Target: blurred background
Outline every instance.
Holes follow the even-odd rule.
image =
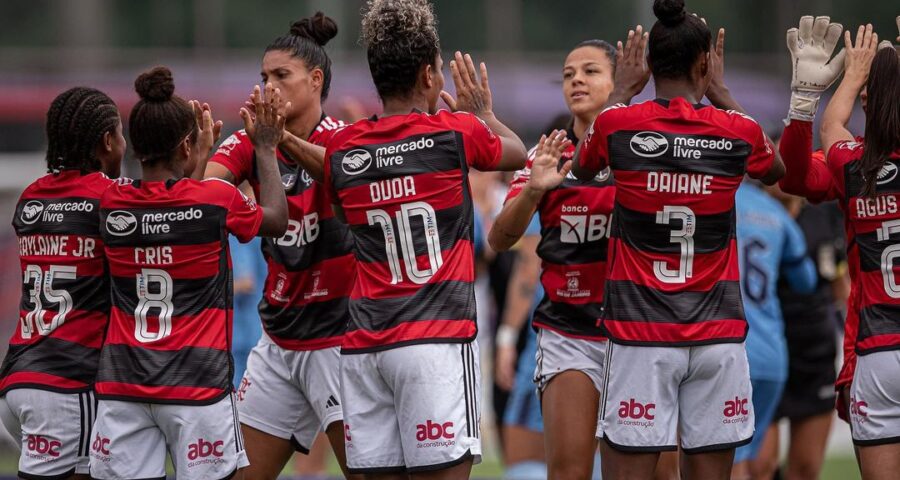
[[[225,121],[225,136],[239,126],[238,108],[258,81],[262,50],[272,39],[287,32],[292,21],[321,10],[338,22],[340,34],[326,47],[334,63],[331,95],[325,111],[348,122],[381,111],[359,41],[359,24],[362,0],[0,0],[0,217],[8,225],[16,198],[25,186],[45,171],[43,153],[46,141],[43,124],[51,98],[73,85],[89,85],[109,93],[125,114],[137,99],[132,82],[140,72],[158,63],[172,67],[179,96],[210,102],[215,118]],[[636,0],[438,0],[434,2],[445,58],[455,50],[467,51],[488,64],[497,115],[531,144],[547,124],[566,111],[561,92],[562,63],[570,48],[584,39],[599,38],[614,43],[636,24],[652,25],[651,0]],[[883,38],[894,38],[898,4],[889,0],[845,1],[819,0],[689,0],[688,9],[704,16],[712,27],[726,27],[726,78],[734,95],[768,132],[777,132],[786,113],[789,94],[790,65],[783,34],[803,14],[826,15],[848,27],[871,21]],[[482,333],[488,337],[502,312],[505,286],[516,259],[487,252],[479,266]],[[17,322],[17,304],[21,283],[12,228],[4,227],[0,232],[0,333],[4,340]],[[856,472],[846,423],[835,422],[822,478],[855,478]],[[486,231],[503,198],[504,178],[487,176],[474,182]],[[476,476],[501,476],[501,457],[494,425],[495,413],[485,409],[486,463],[476,469]],[[15,457],[8,445],[0,451],[0,472],[15,473]],[[131,176],[140,173],[129,156],[123,174]],[[484,370],[490,372],[490,338],[486,339]],[[861,111],[855,113],[851,130],[862,132]],[[298,467],[305,473],[323,473],[318,465]],[[652,84],[643,97],[653,97]],[[326,464],[327,471],[335,473],[333,464]]]

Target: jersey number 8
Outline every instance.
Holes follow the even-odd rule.
[[[141,273],[136,275],[136,282],[138,301],[135,311],[135,338],[142,343],[151,343],[162,339],[172,334],[172,318],[174,311],[174,306],[172,302],[173,290],[173,280],[169,273],[160,269],[142,269]],[[149,327],[149,316],[151,309],[158,309],[158,327],[154,333]],[[150,285],[155,283],[158,287],[156,292],[151,292]]]

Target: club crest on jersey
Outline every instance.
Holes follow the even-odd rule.
[[[285,174],[281,176],[281,180],[285,190],[289,190],[296,184],[297,178],[297,174]]]
[[[20,217],[21,221],[26,224],[34,224],[39,218],[44,209],[44,205],[39,201],[33,200],[26,203],[23,207]]]
[[[118,236],[125,236],[134,232],[137,226],[137,219],[132,213],[125,211],[113,211],[106,217],[106,229],[111,235]]]
[[[343,172],[348,175],[358,175],[368,170],[372,163],[372,156],[368,151],[361,149],[355,149],[345,154],[342,160],[341,164]]]
[[[629,142],[632,152],[642,157],[646,157],[650,158],[657,157],[665,153],[668,149],[669,144],[667,139],[660,133],[649,131],[644,131],[634,135]]]
[[[882,167],[877,176],[877,184],[882,185],[890,182],[895,179],[898,173],[898,168],[896,164],[889,162]]]

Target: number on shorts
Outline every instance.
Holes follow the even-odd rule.
[[[392,218],[386,211],[379,209],[367,211],[368,222],[369,226],[380,225],[385,238],[385,247],[392,278],[390,284],[396,284],[403,280],[397,244],[398,240],[400,245],[399,250],[402,254],[406,274],[409,280],[417,284],[425,284],[443,264],[442,254],[435,210],[426,202],[419,201],[400,205],[400,209],[396,213],[396,231]],[[411,219],[416,216],[422,218],[429,263],[429,267],[425,269],[420,269],[417,262],[412,231]]]
[[[136,274],[138,301],[135,311],[135,337],[139,342],[146,343],[154,342],[164,338],[171,334],[172,328],[172,317],[175,309],[172,301],[174,282],[168,272],[160,269],[142,269],[141,273]],[[148,317],[151,309],[158,309],[158,329],[154,332],[150,331]],[[150,292],[150,284],[158,284],[158,292]]]
[[[883,279],[884,288],[887,295],[892,298],[900,298],[900,285],[898,285],[894,269],[895,260],[900,256],[900,244],[893,244],[884,249],[881,256],[881,268]],[[893,220],[883,222],[881,227],[877,230],[877,237],[878,241],[884,241],[889,239],[891,235],[900,232],[900,220]]]
[[[72,280],[76,279],[76,266],[70,266],[50,265],[45,275],[39,265],[27,265],[24,274],[24,283],[31,284],[33,289],[29,290],[30,300],[34,307],[21,321],[21,335],[23,339],[31,338],[36,328],[39,335],[48,335],[64,323],[67,315],[73,308],[73,301],[69,292],[62,289],[54,289],[52,284],[55,279]],[[46,311],[43,307],[42,294],[49,302],[58,304],[57,312],[52,318],[49,324],[44,321]]]
[[[679,220],[681,224],[680,228],[673,229],[670,234],[670,242],[680,244],[680,256],[677,270],[670,269],[665,261],[654,261],[653,266],[655,276],[661,282],[670,284],[685,283],[687,279],[692,278],[693,274],[694,242],[693,236],[696,229],[696,216],[690,208],[685,206],[665,206],[662,211],[656,212],[656,224],[669,225],[672,220]]]

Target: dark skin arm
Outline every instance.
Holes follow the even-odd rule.
[[[208,160],[216,143],[218,142],[223,124],[221,121],[213,121],[210,106],[206,103],[201,103],[196,100],[191,100],[189,103],[195,116],[197,127],[197,140],[191,149],[191,153],[193,169],[190,173],[190,178],[197,180],[203,179],[206,169]]]
[[[648,41],[648,33],[643,32],[642,26],[638,25],[635,29],[629,31],[624,47],[621,41],[617,42],[616,59],[616,70],[614,78],[614,86],[603,109],[618,104],[629,104],[631,100],[643,90],[650,78],[650,71],[646,61],[646,49]],[[586,181],[592,179],[599,173],[599,169],[583,166],[580,157],[584,140],[581,139],[575,151],[572,171],[577,178]]]
[[[710,73],[711,79],[706,95],[712,105],[719,109],[730,110],[746,114],[743,108],[732,95],[724,80],[724,51],[725,29],[719,28],[714,48],[710,53]],[[759,180],[767,185],[773,185],[785,175],[785,167],[779,152],[773,148],[775,156],[773,164],[767,173]],[[775,146],[767,134],[765,139],[771,146]]]
[[[280,237],[285,233],[288,222],[288,209],[280,174],[277,164],[276,149],[284,131],[285,113],[290,107],[290,103],[284,103],[279,91],[270,83],[265,86],[265,98],[261,97],[259,86],[254,87],[254,115],[246,108],[241,108],[241,116],[244,122],[245,130],[255,149],[260,185],[260,194],[259,203],[263,211],[263,217],[258,236],[267,237]]]
[[[527,151],[521,139],[510,129],[496,118],[492,109],[492,95],[489,84],[486,66],[483,61],[480,65],[480,82],[476,76],[476,69],[472,57],[468,54],[464,55],[460,52],[456,52],[455,59],[450,62],[450,68],[457,95],[455,99],[446,91],[441,91],[441,97],[452,111],[464,111],[472,113],[478,117],[500,138],[502,146],[502,156],[495,170],[511,171],[523,168],[527,157]]]

